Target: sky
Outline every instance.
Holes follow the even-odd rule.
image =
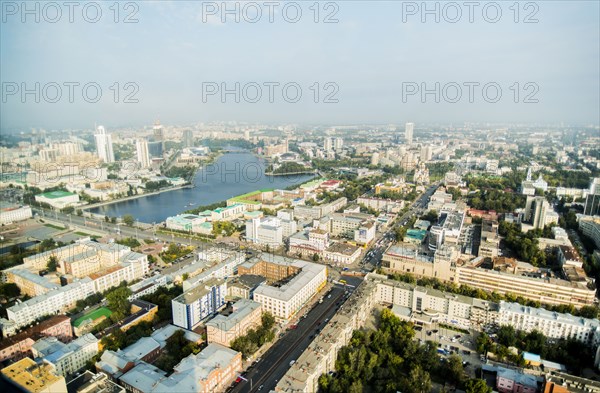
[[[71,10],[61,1],[55,3],[2,1],[0,32],[0,79],[2,83],[0,130],[27,129],[34,126],[48,129],[89,128],[96,123],[111,127],[150,125],[158,118],[164,124],[188,124],[219,121],[273,123],[322,124],[488,122],[599,125],[600,118],[600,1],[585,1],[477,2],[471,9],[462,2],[429,2],[425,5],[421,2],[386,1],[276,2],[260,1],[204,2],[168,1],[76,2]]]

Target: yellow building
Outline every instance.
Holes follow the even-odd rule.
[[[63,393],[67,391],[65,379],[63,376],[59,376],[54,373],[54,368],[48,364],[44,363],[39,365],[30,358],[25,358],[1,370],[3,375],[26,390],[33,393]]]

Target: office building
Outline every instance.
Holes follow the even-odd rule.
[[[412,145],[413,141],[413,135],[414,127],[414,123],[406,123],[405,126],[405,141],[409,146]]]
[[[524,217],[524,221],[529,224],[535,229],[539,228],[542,229],[547,225],[554,223],[558,223],[558,214],[552,210],[552,208],[548,201],[542,196],[527,196]]]
[[[97,126],[97,132],[94,136],[96,144],[96,149],[98,157],[105,163],[111,163],[115,161],[115,158],[113,149],[112,138],[111,134],[107,133],[103,126]]]
[[[588,195],[587,194],[586,199],[584,211],[584,215],[592,216],[596,216],[596,215],[600,216],[600,178],[594,178],[591,182]]]
[[[585,236],[589,237],[595,244],[596,248],[600,249],[600,216],[579,216],[579,228]]]
[[[280,219],[273,217],[265,217],[263,218],[256,218],[246,221],[246,239],[252,243],[274,247],[280,247],[283,243],[283,227]]]
[[[216,313],[219,309],[225,305],[225,297],[227,293],[227,285],[225,280],[213,278],[204,282],[197,286],[185,292],[181,295],[172,300],[172,304],[173,324],[189,330],[196,328],[203,320]]]
[[[140,165],[141,168],[146,168],[150,167],[151,163],[150,155],[147,141],[143,139],[136,139],[136,155],[137,161]]]
[[[186,147],[193,147],[194,145],[194,138],[193,131],[191,130],[184,130],[182,136],[183,142],[183,146]]]
[[[255,329],[261,325],[262,307],[260,303],[247,299],[241,299],[232,305],[232,311],[228,316],[220,314],[206,323],[207,339],[208,343],[217,343],[229,347],[235,339],[246,334],[249,329]]]
[[[21,291],[21,293],[33,297],[44,294],[51,290],[59,287],[59,284],[51,282],[44,277],[25,269],[21,269],[17,267],[1,272],[5,283],[13,283],[17,285]]]
[[[419,247],[406,245],[404,246],[396,245],[390,247],[384,254],[382,258],[382,268],[385,272],[390,274],[399,273],[409,273],[419,277],[428,277],[437,278],[444,281],[451,281],[454,279],[452,265],[458,256],[458,251],[453,247],[445,245],[440,247],[432,257],[422,254]]]

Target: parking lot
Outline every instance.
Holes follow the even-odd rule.
[[[446,352],[440,354],[441,357],[447,357],[456,354],[462,357],[465,370],[471,377],[475,377],[475,370],[484,364],[476,350],[475,340],[477,334],[473,332],[469,334],[463,333],[453,330],[447,329],[436,324],[432,324],[427,326],[419,327],[417,329],[415,337],[422,342],[427,341],[434,341],[438,343],[439,350]]]

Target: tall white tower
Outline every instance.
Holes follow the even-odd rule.
[[[413,137],[414,123],[406,123],[405,126],[405,138],[406,142],[408,145],[412,145],[413,139]]]
[[[112,135],[108,134],[103,126],[97,126],[97,133],[94,135],[96,143],[97,154],[100,159],[107,163],[115,162],[113,147],[112,142]]]
[[[142,168],[146,168],[149,167],[151,162],[148,147],[148,143],[147,141],[142,139],[138,139],[137,141],[136,139],[136,150],[137,160],[140,164]]]

